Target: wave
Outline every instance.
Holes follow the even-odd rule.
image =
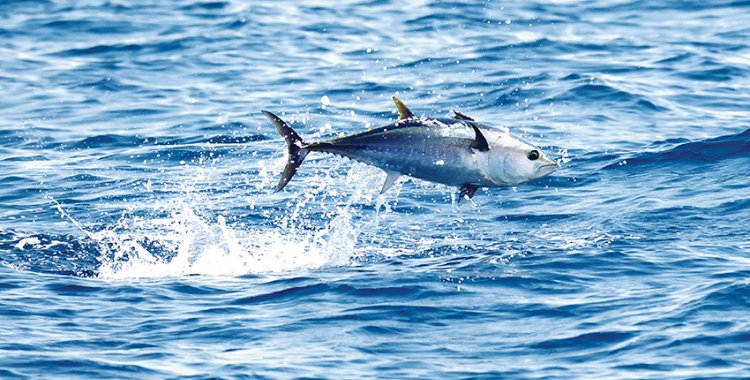
[[[117,80],[110,77],[99,79],[91,82],[77,83],[73,87],[84,89],[94,89],[107,92],[134,91],[141,89],[143,87],[137,85],[129,84]]]
[[[613,84],[603,83],[601,81],[576,74],[571,74],[561,79],[564,81],[573,81],[577,85],[560,93],[551,96],[542,103],[546,104],[563,102],[578,103],[584,102],[589,105],[598,104],[605,104],[631,110],[636,110],[642,112],[663,112],[667,110],[645,95],[634,93],[618,87]]]
[[[107,56],[114,56],[138,54],[159,54],[167,52],[188,50],[197,43],[211,43],[199,37],[181,37],[173,39],[166,39],[162,41],[147,43],[124,43],[98,44],[86,47],[66,49],[51,53],[52,56],[63,57]]]
[[[224,9],[230,6],[230,1],[208,1],[206,2],[196,2],[182,7],[181,10],[191,11],[196,10],[215,10]]]
[[[29,30],[51,29],[53,33],[56,32],[65,32],[88,33],[99,35],[114,34],[122,34],[131,32],[137,29],[137,26],[125,20],[121,20],[109,19],[105,20],[89,19],[73,19],[46,21],[33,19],[25,24],[25,28]]]
[[[724,82],[730,81],[739,78],[745,77],[748,74],[746,70],[738,67],[726,65],[721,65],[721,67],[705,69],[706,65],[702,64],[700,69],[682,71],[676,74],[678,76],[687,79],[699,81]]]
[[[210,136],[195,136],[185,137],[173,136],[145,137],[133,135],[106,134],[96,135],[73,141],[58,141],[41,144],[34,141],[30,142],[9,134],[5,139],[0,132],[0,141],[23,142],[46,149],[69,150],[99,149],[108,150],[119,148],[129,148],[140,147],[144,148],[156,146],[172,147],[176,148],[203,144],[222,145],[240,145],[255,142],[270,140],[268,136],[260,134],[234,135],[221,134]],[[237,125],[229,127],[236,130]],[[170,153],[166,151],[161,153]]]
[[[91,253],[97,252],[91,241],[73,235],[31,234],[10,231],[4,232],[0,231],[0,264],[21,270],[62,275],[70,275],[82,277],[93,277],[98,263],[99,255]]]
[[[79,230],[77,234],[30,233],[15,231],[0,231],[0,264],[21,270],[82,277],[119,278],[179,277],[189,275],[242,275],[252,273],[270,273],[333,266],[349,265],[354,255],[354,240],[362,227],[353,225],[349,209],[340,209],[337,216],[315,229],[306,228],[304,222],[280,221],[282,227],[270,225],[268,220],[261,218],[255,226],[249,225],[254,219],[245,217],[240,227],[230,225],[222,214],[212,219],[201,214],[179,200],[163,200],[162,204],[152,206],[152,210],[141,215],[133,213],[121,217],[102,226],[85,226],[72,217],[60,204],[56,204],[59,214]]]
[[[683,143],[665,150],[643,152],[623,158],[618,158],[617,162],[608,165],[603,168],[609,170],[666,163],[670,165],[715,163],[723,160],[750,157],[750,128],[740,133],[692,142]],[[681,140],[668,140],[661,143],[655,143],[656,146],[669,145],[674,141],[683,141]]]

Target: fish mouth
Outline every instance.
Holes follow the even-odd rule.
[[[547,175],[557,170],[561,166],[559,162],[550,160],[551,162],[552,163],[542,165],[537,168],[536,173],[539,176],[536,178]]]
[[[547,161],[550,162],[546,164],[541,167],[552,166],[553,166],[556,168],[560,168],[561,166],[561,164],[559,160],[554,160],[550,158],[547,157]]]

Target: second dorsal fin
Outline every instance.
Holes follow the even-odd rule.
[[[392,98],[399,112],[399,120],[408,119],[414,117],[414,115],[397,97],[393,96]]]
[[[452,111],[454,115],[453,118],[459,120],[476,121],[474,118],[463,113],[455,110],[450,110]]]

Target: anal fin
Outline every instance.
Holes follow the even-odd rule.
[[[401,173],[393,171],[386,171],[387,176],[384,183],[380,193],[381,194],[385,193],[387,190],[391,188],[396,181],[401,175]]]
[[[459,197],[459,201],[465,197],[469,199],[471,199],[474,195],[479,187],[479,186],[471,184],[464,184],[460,189]]]

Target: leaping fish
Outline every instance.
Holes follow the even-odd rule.
[[[262,111],[274,125],[288,146],[288,160],[282,176],[276,187],[276,191],[282,190],[296,173],[306,156],[313,151],[335,154],[385,170],[386,178],[380,193],[384,193],[403,175],[460,188],[460,199],[465,197],[472,198],[479,187],[499,187],[512,186],[550,174],[561,166],[539,149],[516,138],[507,131],[494,129],[460,112],[454,111],[454,118],[435,118],[417,117],[398,98],[392,97],[400,114],[396,123],[359,133],[322,142],[306,143],[285,121],[269,111]]]

